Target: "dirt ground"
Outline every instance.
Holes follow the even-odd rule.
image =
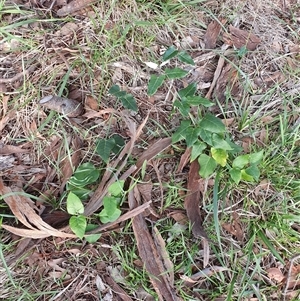
[[[299,300],[299,201],[299,90],[300,44],[299,40],[300,2],[295,0],[207,1],[108,1],[55,0],[48,1],[2,0],[0,4],[0,192],[1,201],[0,300],[174,300]],[[214,104],[205,110],[222,120],[232,140],[247,154],[264,150],[259,181],[235,185],[227,172],[215,173],[207,179],[199,177],[199,164],[190,162],[190,149],[182,142],[173,143],[171,137],[182,121],[183,115],[174,108],[177,92],[195,82],[197,94]],[[69,227],[70,216],[66,203],[69,182],[76,169],[88,161],[100,172],[99,180],[88,187],[92,192],[83,203],[85,217],[98,227],[90,233],[102,235],[94,242],[76,237]],[[184,69],[189,74],[184,78],[165,81],[154,95],[147,94],[150,76],[162,72],[161,57],[171,46],[190,55],[195,65],[191,66],[179,60],[165,61],[167,67]],[[124,179],[126,192],[120,205],[121,217],[107,224],[100,223],[98,216],[110,185]],[[96,150],[100,139],[118,138],[125,142],[119,153],[103,159],[104,148]],[[108,91],[115,84],[132,97],[124,104]],[[125,106],[134,106],[132,99],[136,101],[137,111]]]

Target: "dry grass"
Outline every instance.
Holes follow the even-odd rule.
[[[187,170],[177,175],[176,170],[184,145],[178,145],[147,167],[147,172],[153,183],[153,207],[160,215],[149,215],[149,221],[155,222],[166,243],[166,248],[174,265],[176,293],[185,300],[297,300],[299,284],[296,279],[299,271],[297,260],[290,264],[292,257],[300,251],[299,238],[299,98],[299,25],[298,4],[293,1],[230,1],[189,1],[127,1],[98,1],[84,12],[77,12],[70,16],[58,18],[55,13],[60,4],[55,3],[51,10],[52,1],[21,3],[17,1],[0,1],[0,119],[0,145],[14,145],[31,151],[24,153],[0,154],[0,175],[7,185],[19,187],[34,198],[45,200],[58,210],[66,207],[59,188],[63,181],[62,162],[73,154],[75,137],[79,137],[83,143],[80,162],[91,162],[101,168],[106,168],[95,154],[95,145],[98,138],[117,133],[127,138],[123,122],[119,118],[104,115],[89,119],[81,117],[71,120],[39,106],[39,100],[46,95],[57,95],[75,99],[87,104],[88,96],[99,104],[97,110],[112,108],[122,111],[122,105],[106,92],[114,84],[118,84],[137,99],[139,111],[131,117],[140,125],[151,109],[150,118],[135,150],[133,160],[157,138],[172,135],[182,116],[176,113],[171,117],[174,90],[184,84],[175,81],[163,86],[153,98],[147,96],[147,85],[151,71],[144,62],[158,62],[162,53],[170,45],[180,46],[191,53],[196,62],[203,54],[203,38],[207,26],[212,19],[226,20],[211,57],[198,65],[201,74],[193,73],[199,81],[199,92],[205,95],[208,89],[202,85],[212,81],[223,42],[223,33],[228,31],[229,25],[250,31],[260,38],[261,42],[255,51],[243,53],[236,50],[227,57],[237,72],[241,90],[240,95],[234,95],[228,86],[224,97],[210,110],[218,116],[232,120],[228,128],[234,140],[247,151],[265,150],[260,183],[231,185],[227,173],[221,174],[217,200],[212,180],[203,182],[203,204],[204,226],[212,242],[208,268],[203,266],[204,254],[200,243],[192,239],[190,228],[174,221],[169,214],[177,210],[182,212]],[[19,245],[18,238],[1,230],[2,252],[8,265],[1,265],[0,300],[116,300],[114,281],[134,300],[153,300],[157,297],[137,252],[136,242],[129,222],[119,230],[103,235],[96,244],[88,244],[78,240],[64,240],[53,238],[33,242],[30,255],[20,252],[30,246]],[[2,203],[3,221],[12,221],[4,214],[10,214]],[[189,282],[198,271],[205,273],[193,283]],[[278,280],[280,270],[285,278]],[[194,45],[186,45],[191,37]],[[164,210],[160,208],[163,200]]]

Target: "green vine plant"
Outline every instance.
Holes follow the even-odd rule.
[[[197,94],[197,83],[192,83],[177,92],[176,99],[173,104],[174,110],[178,110],[182,117],[181,124],[172,136],[172,143],[174,144],[185,140],[186,147],[191,148],[191,156],[190,161],[198,160],[200,167],[199,174],[204,178],[208,178],[215,172],[216,168],[220,166],[227,169],[231,179],[238,185],[241,181],[251,182],[258,181],[260,174],[259,165],[263,157],[263,151],[236,156],[244,150],[237,145],[228,137],[229,133],[221,119],[209,113],[206,109],[214,105],[210,100]],[[175,68],[160,68],[160,73],[151,75],[148,86],[148,96],[154,95],[163,84],[169,80],[178,80],[182,79],[188,75],[189,71],[177,67]],[[183,63],[192,66],[196,65],[190,55],[184,51],[179,51],[173,45],[165,51],[162,57],[161,67],[165,67],[170,59],[177,59]],[[136,102],[132,95],[121,90],[116,84],[109,91],[109,93],[119,98],[128,109],[136,109]],[[191,113],[194,106],[203,108],[196,117]]]
[[[192,83],[178,91],[172,108],[179,112],[182,117],[180,125],[172,135],[172,145],[183,141],[191,151],[190,162],[198,160],[200,168],[199,173],[203,178],[210,178],[218,167],[225,169],[234,183],[238,184],[242,181],[249,182],[258,181],[260,176],[259,164],[263,158],[263,151],[247,154],[237,155],[244,150],[229,138],[229,133],[221,119],[208,112],[207,108],[215,105],[212,101],[197,94],[197,83]],[[71,217],[69,223],[71,229],[81,240],[84,236],[91,243],[99,238],[100,234],[84,235],[87,231],[91,230],[95,225],[88,223],[88,219],[84,214],[84,206],[82,201],[88,198],[91,192],[88,187],[96,183],[100,175],[100,171],[89,162],[79,166],[67,184],[67,210]],[[147,92],[149,96],[154,95],[163,84],[170,80],[180,80],[187,76],[189,71],[177,67],[173,68],[164,68],[170,60],[176,59],[183,63],[191,66],[195,65],[191,56],[184,51],[180,51],[172,46],[163,54],[159,72],[150,76]],[[97,215],[101,223],[114,222],[121,214],[120,205],[126,194],[123,189],[124,181],[119,180],[109,187],[107,196],[103,198],[103,210]],[[110,155],[119,153],[125,143],[121,136],[115,135],[108,138],[99,139],[96,146],[96,151],[105,163],[109,163]],[[134,111],[138,111],[138,105],[132,94],[122,91],[118,85],[113,85],[108,92],[120,100],[124,108]],[[199,109],[195,117],[193,113],[195,106]]]
[[[92,163],[88,162],[78,167],[73,175],[69,180],[67,184],[67,211],[71,216],[69,223],[71,229],[81,240],[84,236],[88,242],[94,242],[98,240],[101,234],[94,234],[86,235],[87,232],[98,226],[97,225],[88,223],[88,219],[84,214],[84,206],[83,201],[87,199],[92,191],[88,187],[96,183],[100,175],[100,171]],[[103,198],[103,210],[96,216],[102,223],[112,222],[118,219],[121,214],[120,205],[125,193],[123,189],[124,185],[124,180],[120,180],[113,183],[108,189],[108,195]]]

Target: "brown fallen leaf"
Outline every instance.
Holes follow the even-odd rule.
[[[225,24],[225,20],[220,20],[222,21],[217,20],[213,20],[208,26],[203,39],[204,39],[205,49],[214,49],[216,46],[217,39],[219,35],[221,28],[221,24]]]
[[[118,300],[129,301],[133,301],[133,299],[129,297],[127,293],[116,283],[112,277],[106,274],[104,274],[103,277],[104,278],[106,283],[110,286],[113,291],[117,296],[120,299]]]
[[[224,34],[223,39],[224,37],[224,42],[229,45],[233,45],[238,49],[242,48],[244,45],[249,51],[254,51],[259,44],[260,44],[261,40],[260,38],[248,31],[239,29],[231,25],[229,26],[230,34]]]
[[[183,169],[188,163],[190,159],[191,153],[191,148],[186,148],[185,152],[181,155],[180,160],[178,167],[176,171],[177,173],[181,173]]]
[[[274,281],[278,283],[281,283],[284,279],[285,277],[280,269],[276,267],[272,267],[274,268],[270,268],[266,270],[268,278],[269,278]]]
[[[0,134],[2,131],[5,127],[8,122],[16,116],[16,111],[10,111],[7,115],[3,116],[0,120]]]
[[[207,235],[204,230],[202,224],[202,219],[200,211],[200,201],[202,197],[201,192],[199,188],[199,182],[200,178],[199,171],[200,167],[198,162],[199,161],[195,160],[191,163],[188,178],[188,182],[187,186],[188,192],[187,196],[185,197],[184,204],[185,210],[186,208],[187,215],[192,226],[192,230],[193,234],[196,238],[202,237],[208,239]]]
[[[188,223],[188,219],[186,215],[187,214],[185,214],[181,212],[171,212],[168,216],[172,217],[178,224],[182,225],[186,225]]]
[[[1,143],[0,146],[0,154],[3,155],[17,154],[22,153],[27,153],[31,151],[30,149],[24,149],[19,146],[7,145],[1,146]]]
[[[214,96],[221,102],[225,101],[226,97],[226,94],[229,93],[233,97],[238,97],[238,96],[240,92],[240,86],[238,77],[238,73],[237,69],[232,66],[232,64],[228,63],[228,64],[224,66],[221,73],[219,78],[218,78],[214,92]]]
[[[80,116],[83,112],[83,104],[75,100],[56,96],[50,95],[41,99],[39,103],[43,106],[47,108],[66,115],[66,116],[71,117],[75,117]]]
[[[166,275],[167,271],[160,253],[158,251],[151,235],[149,232],[145,219],[142,215],[136,215],[132,220],[132,224],[137,244],[139,255],[150,278],[150,280],[158,296],[159,300],[174,301],[180,299],[176,296],[174,288],[171,285],[167,276]],[[131,209],[135,208],[138,204],[137,201],[137,197],[139,193],[137,189],[132,189],[129,193],[128,197],[129,205]]]
[[[165,242],[162,237],[159,231],[155,225],[153,228],[153,235],[155,244],[157,248],[157,250],[161,257],[165,268],[167,271],[166,276],[172,288],[174,285],[174,266],[171,260],[170,259],[168,251],[166,250],[166,246]]]
[[[72,1],[57,11],[57,15],[60,16],[66,16],[74,13],[90,5],[95,2],[97,1],[95,0],[74,0]]]
[[[232,222],[230,223],[223,223],[222,226],[224,229],[237,238],[238,241],[242,242],[244,238],[244,232],[241,225],[238,213],[234,212],[232,214]]]
[[[265,75],[261,77],[256,77],[254,80],[254,82],[257,86],[262,87],[270,88],[272,86],[278,83],[284,82],[285,78],[284,74],[280,71],[273,72],[275,73]]]
[[[11,226],[2,224],[3,228],[19,236],[37,239],[38,238],[43,238],[51,236],[63,237],[65,238],[69,237],[74,238],[77,236],[67,233],[57,230],[49,225],[43,221],[41,217],[35,212],[33,202],[28,198],[22,195],[17,192],[13,192],[10,188],[4,185],[2,180],[0,178],[0,195],[2,195],[4,200],[16,218],[25,226],[30,229],[15,228]]]
[[[99,103],[98,103],[97,99],[96,99],[92,96],[91,95],[87,95],[85,101],[85,105],[89,108],[95,111],[98,111],[99,107]]]

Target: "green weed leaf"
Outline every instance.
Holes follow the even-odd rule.
[[[173,46],[172,46],[168,48],[165,52],[162,57],[163,61],[165,61],[169,60],[174,57],[177,56],[177,55],[179,51]]]
[[[109,89],[108,93],[119,98],[122,97],[124,97],[126,94],[126,92],[121,90],[119,86],[118,85],[114,85]]]
[[[81,215],[77,216],[72,216],[69,221],[69,225],[72,231],[81,239],[84,237],[86,227],[87,223],[85,216]]]
[[[199,130],[198,128],[195,128],[191,126],[192,127],[187,128],[186,132],[183,134],[185,134],[185,138],[187,147],[190,147],[198,140]]]
[[[99,139],[96,146],[96,151],[100,156],[105,163],[108,163],[110,155],[116,144],[114,139],[112,138],[108,138],[110,139]]]
[[[67,202],[67,212],[72,215],[76,215],[84,213],[84,207],[81,201],[77,195],[72,192],[70,192],[68,193]]]
[[[200,170],[199,174],[204,178],[208,178],[214,171],[217,165],[216,161],[212,158],[209,156],[205,154],[201,154],[198,159],[198,161],[200,165]]]
[[[241,176],[242,180],[246,181],[247,182],[254,182],[254,178],[250,175],[247,173],[245,169],[242,169],[241,172]]]
[[[125,144],[125,142],[122,136],[118,135],[119,134],[115,134],[111,136],[111,139],[114,139],[115,143],[114,148],[113,146],[112,152],[115,154],[119,154],[119,153]]]
[[[241,169],[249,163],[249,156],[248,154],[246,155],[241,155],[237,157],[233,160],[233,165],[232,163],[233,168],[236,168]]]
[[[173,105],[178,109],[182,116],[186,117],[186,115],[187,117],[190,111],[190,107],[187,103],[183,102],[181,102],[181,101],[177,99],[175,100]]]
[[[185,134],[187,130],[191,125],[191,122],[188,120],[182,120],[180,126],[172,136],[172,143],[175,143],[181,140],[185,139],[186,135]]]
[[[126,94],[125,96],[120,98],[121,101],[124,107],[127,109],[137,112],[138,110],[137,104],[135,98],[131,95],[133,94]]]
[[[206,149],[207,145],[203,142],[202,141],[198,141],[192,146],[191,157],[190,159],[191,163],[193,161],[202,154],[202,152]]]
[[[108,93],[120,99],[123,105],[126,109],[131,109],[129,110],[137,111],[137,105],[136,101],[132,95],[124,91],[120,90],[120,88],[118,85],[114,85],[109,89]]]
[[[196,93],[197,87],[196,83],[192,83],[187,86],[187,87],[182,89],[178,91],[178,95],[179,95],[181,99],[185,97],[192,96]]]
[[[225,167],[227,162],[228,154],[226,151],[227,150],[221,149],[211,148],[212,158],[219,164],[223,167]]]
[[[88,162],[79,166],[76,170],[72,177],[68,180],[68,185],[75,187],[83,187],[95,182],[98,180],[100,174],[99,170],[95,168],[95,167],[92,163]]]
[[[211,132],[216,133],[224,133],[225,131],[225,126],[220,119],[210,114],[206,114],[200,122],[199,125],[199,127]]]
[[[239,184],[239,183],[241,180],[241,170],[236,168],[233,168],[229,170],[229,173],[233,181],[237,184]]]
[[[212,136],[212,143],[214,148],[216,148],[226,150],[232,150],[232,148],[230,144],[225,140],[220,137],[220,135],[213,133]]]
[[[113,196],[118,196],[122,194],[123,193],[123,189],[125,181],[123,180],[119,180],[109,186],[108,188],[108,192]]]
[[[186,99],[187,103],[190,105],[203,105],[205,107],[210,107],[214,105],[214,103],[203,97],[199,96],[188,96]]]
[[[80,200],[86,200],[91,192],[91,190],[83,187],[76,186],[70,185],[68,182],[67,186],[67,190],[71,191],[72,192],[77,196],[78,196]]]
[[[249,163],[252,164],[256,164],[260,163],[260,162],[263,158],[263,150],[260,151],[255,153],[251,153],[249,156]]]
[[[87,242],[92,243],[96,243],[94,242],[98,241],[101,236],[101,234],[85,234],[84,238],[85,238]],[[85,231],[85,233],[95,229],[100,225],[94,224],[87,224]]]
[[[92,244],[93,243],[97,242],[101,236],[101,234],[87,234],[89,235],[85,235],[84,237],[86,241]]]
[[[185,77],[188,73],[188,71],[186,71],[180,68],[175,68],[169,69],[169,68],[165,70],[165,74],[169,77],[167,78],[174,79],[179,79]]]
[[[150,80],[148,86],[148,95],[150,95],[150,96],[155,94],[159,88],[163,84],[165,77],[165,75],[161,75],[159,76],[155,75],[151,75]]]
[[[249,167],[245,170],[248,175],[252,176],[255,181],[258,181],[260,176],[260,171],[258,167],[256,166],[258,165],[250,165],[250,167]]]
[[[195,65],[195,63],[191,56],[187,53],[184,51],[183,51],[178,54],[178,58],[181,62],[192,65]]]
[[[120,217],[121,213],[121,212],[117,207],[112,215],[107,215],[105,210],[102,210],[99,215],[100,220],[103,224],[115,221],[116,220]]]
[[[121,210],[118,208],[120,199],[115,197],[109,197],[107,196],[103,198],[103,203],[104,209],[100,212],[99,217],[101,222],[104,223],[115,221],[121,214]]]
[[[212,134],[211,132],[206,130],[202,128],[200,128],[199,135],[202,140],[206,143],[211,146],[213,146],[212,141]]]

